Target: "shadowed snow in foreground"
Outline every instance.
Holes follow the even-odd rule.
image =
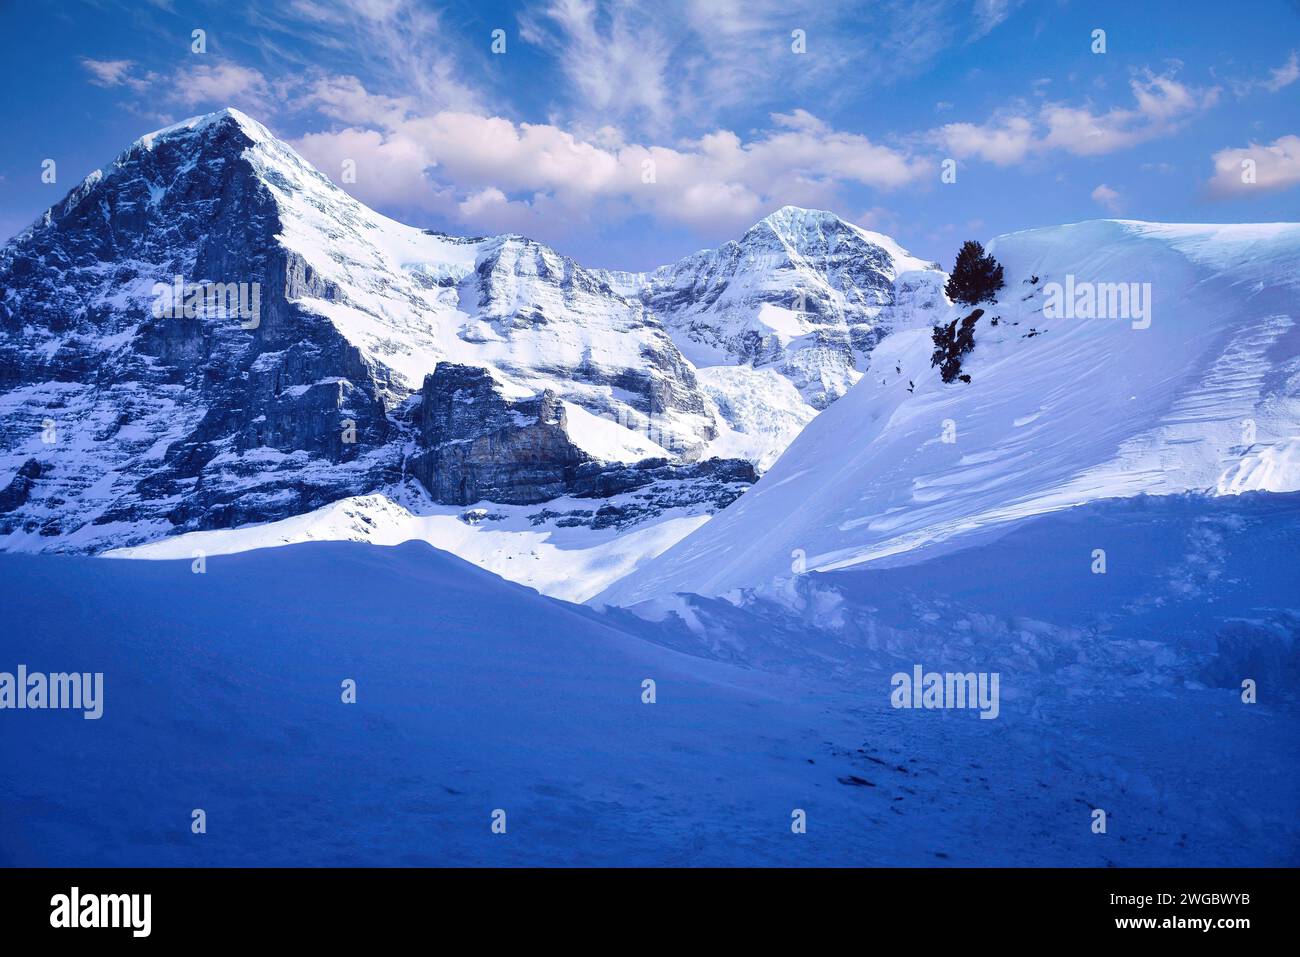
[[[391,548],[324,542],[208,558],[206,574],[192,574],[190,563],[0,555],[0,670],[104,672],[104,716],[91,722],[74,711],[0,710],[0,863],[15,865],[457,864],[790,865],[1297,864],[1296,572],[1298,497],[1253,495],[1211,502],[1190,498],[1102,503],[1031,521],[994,540],[907,567],[806,576],[783,597],[678,598],[654,608],[600,612],[542,597],[419,542]],[[889,677],[916,664],[933,671],[999,671],[1002,702],[997,720],[980,720],[975,710],[894,710]],[[1089,573],[1091,544],[1108,549],[1108,575]],[[1239,682],[1257,680],[1259,704],[1242,704]],[[1091,833],[1093,808],[1107,810],[1107,834]],[[807,811],[807,834],[791,832],[793,810]],[[206,811],[207,834],[191,833],[192,811]],[[357,703],[341,702],[343,680],[356,680]],[[493,810],[506,811],[506,834],[491,832]],[[656,704],[642,703],[645,678],[656,681]]]

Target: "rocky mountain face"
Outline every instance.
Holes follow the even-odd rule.
[[[545,390],[539,395],[513,401],[502,395],[487,370],[443,363],[425,380],[416,417],[419,443],[425,449],[409,459],[409,470],[439,502],[467,505],[483,500],[513,504],[530,504],[556,498],[571,491],[577,466],[591,458],[569,439],[565,407],[553,391]]]
[[[710,511],[733,499],[814,414],[860,378],[880,329],[925,320],[943,276],[877,237],[824,213],[786,208],[751,229],[742,240],[641,277],[590,270],[524,237],[458,238],[397,224],[353,200],[252,119],[228,109],[144,136],[0,249],[0,548],[99,550],[186,532],[281,519],[416,478],[434,501],[528,503],[647,487]]]
[[[389,456],[375,454],[389,437],[390,425],[370,361],[323,317],[298,305],[305,297],[338,295],[305,261],[275,238],[283,226],[274,190],[243,158],[255,145],[268,150],[275,142],[233,115],[203,120],[138,140],[109,167],[97,171],[31,228],[0,249],[0,427],[7,466],[15,455],[41,467],[20,508],[0,515],[0,532],[15,537],[70,537],[69,545],[109,538],[127,525],[148,536],[180,527],[216,527],[325,504],[360,482],[380,482]],[[159,310],[159,284],[170,287],[177,275],[187,283],[230,282],[258,289],[258,314],[246,320],[202,309]],[[357,440],[345,444],[343,422],[352,422]]]

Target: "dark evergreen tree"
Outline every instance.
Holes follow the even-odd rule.
[[[977,320],[983,315],[984,311],[977,308],[970,314],[959,321],[955,319],[945,326],[939,325],[933,327],[932,338],[935,347],[932,353],[931,364],[940,368],[942,382],[949,383],[955,380],[970,382],[970,376],[961,372],[961,357],[972,350],[974,346],[974,331]]]
[[[995,302],[997,291],[1004,287],[1002,266],[990,255],[986,255],[981,244],[973,240],[967,240],[958,254],[953,270],[944,290],[951,300],[973,306],[983,302]]]

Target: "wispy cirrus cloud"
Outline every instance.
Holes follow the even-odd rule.
[[[90,82],[95,85],[107,88],[118,87],[125,87],[135,92],[142,92],[155,80],[157,75],[153,73],[140,73],[134,61],[128,59],[108,60],[98,60],[82,56],[79,63],[90,76]]]
[[[454,109],[486,110],[484,90],[471,78],[476,75],[452,52],[456,47],[442,11],[421,0],[290,0],[281,4],[250,7],[249,19],[254,29],[247,37],[266,62],[292,68],[298,75],[321,73],[324,65],[346,57],[349,72],[364,72],[374,88],[395,91],[419,110]]]
[[[946,51],[953,51],[997,28],[1020,4],[1011,0],[898,0],[822,3],[793,7],[785,0],[683,0],[677,3],[656,3],[645,0],[537,0],[517,15],[520,38],[550,56],[568,82],[553,106],[557,120],[573,126],[632,125],[661,134],[686,135],[715,125],[728,109],[744,104],[760,108],[788,103],[792,97],[813,96],[821,110],[834,110],[845,98],[895,86],[936,64]]]
[[[1247,79],[1229,79],[1228,84],[1233,93],[1240,98],[1255,94],[1262,90],[1267,93],[1276,93],[1290,86],[1300,79],[1300,54],[1293,50],[1280,66],[1270,69],[1266,76]]]
[[[100,86],[111,87],[123,83],[129,76],[134,63],[130,60],[96,60],[83,56],[80,61],[82,66],[91,74],[91,82]]]
[[[1261,86],[1269,92],[1277,92],[1300,79],[1300,56],[1296,51],[1292,51],[1287,61],[1281,66],[1270,71],[1270,76],[1261,82]]]
[[[571,88],[572,98],[597,115],[641,122],[662,130],[671,124],[673,118],[672,95],[669,88],[670,57],[673,46],[641,4],[617,0],[602,9],[590,0],[555,0],[524,12],[519,17],[520,37],[527,43],[559,50],[558,63]]]
[[[145,98],[151,108],[178,109],[187,110],[210,104],[238,106],[260,114],[273,112],[273,93],[275,85],[258,70],[223,59],[196,59],[168,73],[144,71],[132,60],[112,60],[104,61],[82,58],[81,64],[90,76],[90,83],[107,88],[122,88]]]
[[[988,33],[1009,17],[1020,4],[1021,0],[976,0],[974,7],[974,15],[977,27],[981,35]]]

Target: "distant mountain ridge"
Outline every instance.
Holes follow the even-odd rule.
[[[703,516],[734,499],[747,481],[735,458],[765,468],[812,417],[860,378],[878,335],[943,307],[941,276],[891,243],[826,213],[784,207],[733,242],[640,277],[589,269],[524,236],[458,238],[397,224],[352,199],[257,122],[232,108],[184,121],[140,138],[0,249],[0,550],[97,550],[136,546],[175,534],[283,520],[374,492],[450,502],[540,503],[555,495],[636,494],[629,470],[644,459],[656,506],[617,504],[623,516]],[[532,401],[549,416],[457,435],[421,426],[421,408],[430,402],[470,402],[450,369],[485,370],[495,394],[527,420]],[[158,315],[156,286],[183,282],[255,287],[260,310],[253,320],[210,313]],[[426,466],[441,457],[427,443],[449,447],[473,437],[487,459],[462,470],[453,494]],[[591,478],[607,465],[615,479]]]

